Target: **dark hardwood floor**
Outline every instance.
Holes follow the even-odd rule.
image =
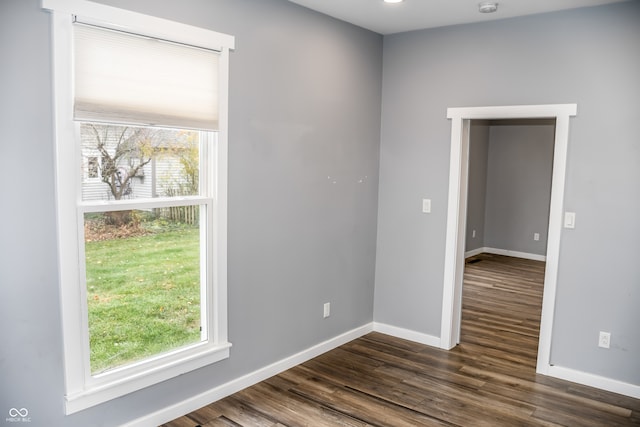
[[[627,397],[536,374],[535,369],[544,269],[544,263],[500,256],[481,254],[466,264],[461,344],[451,351],[445,351],[377,333],[371,333],[251,387],[166,424],[167,427],[262,426],[393,426],[618,426],[640,425],[640,400]]]

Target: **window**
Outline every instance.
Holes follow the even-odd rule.
[[[87,170],[86,174],[87,178],[92,179],[99,178],[99,169],[100,169],[98,161],[98,157],[94,156],[91,156],[87,157]]]
[[[95,144],[104,153],[100,186],[103,192],[96,194],[83,188],[82,201],[78,206],[79,215],[83,220],[84,240],[79,242],[84,251],[84,278],[88,317],[90,374],[97,375],[154,356],[207,340],[206,298],[207,268],[206,234],[212,211],[213,201],[199,180],[208,181],[207,173],[214,170],[207,156],[207,146],[212,144],[215,134],[210,132],[167,129],[81,122],[79,126],[82,145]],[[153,162],[157,165],[145,182],[138,181],[139,171]],[[160,194],[151,194],[151,186],[161,190]],[[130,200],[123,210],[119,201]],[[135,155],[136,162],[130,162],[130,155]],[[106,202],[100,195],[108,193]],[[180,204],[174,203],[179,196]]]
[[[59,0],[43,0],[43,8],[53,11],[56,171],[61,298],[63,321],[67,413],[72,413],[229,357],[226,321],[226,180],[227,162],[226,119],[229,50],[233,48],[234,37],[90,2]]]

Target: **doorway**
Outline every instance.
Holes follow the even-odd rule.
[[[554,154],[549,215],[549,227],[547,243],[545,275],[536,372],[548,375],[550,364],[550,355],[560,244],[569,125],[569,118],[576,115],[577,108],[576,104],[454,108],[448,109],[447,117],[452,120],[448,208],[445,255],[444,281],[440,347],[446,349],[451,349],[460,342],[462,287],[465,260],[464,255],[468,189],[469,147],[471,120],[529,119],[534,118],[542,118],[555,119]]]
[[[465,258],[482,252],[544,261],[546,256],[555,128],[555,119],[526,119],[522,120],[472,120],[470,129],[465,254]]]
[[[505,347],[510,354],[517,354],[535,369],[539,331],[544,279],[553,158],[555,119],[511,119],[507,120],[472,120],[470,127],[465,255],[463,278],[460,344],[489,346],[493,349]]]

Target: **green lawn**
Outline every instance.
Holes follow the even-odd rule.
[[[86,242],[86,273],[92,373],[97,373],[192,343],[200,342],[200,283],[199,232],[197,228],[187,228],[142,236],[90,242]]]

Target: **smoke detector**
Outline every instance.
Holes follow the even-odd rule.
[[[498,3],[494,2],[486,1],[488,2],[481,2],[479,5],[479,12],[482,13],[492,13],[496,12],[498,7]]]

